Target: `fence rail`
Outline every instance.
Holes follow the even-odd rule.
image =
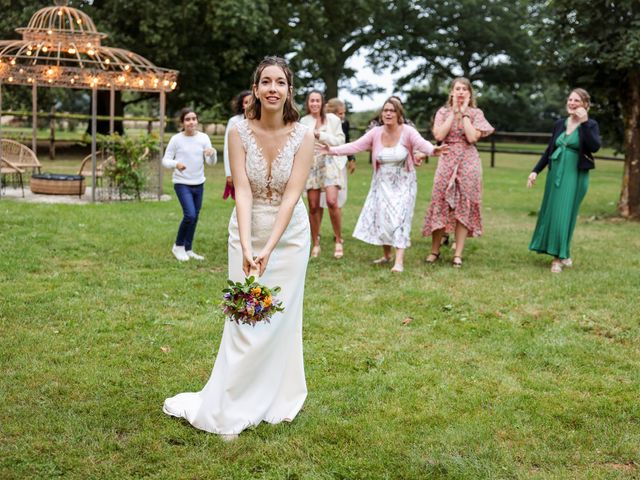
[[[498,143],[496,139],[501,137],[515,139],[538,139],[543,141],[539,142],[546,147],[551,135],[546,133],[532,132],[509,132],[497,131],[485,141],[478,144],[478,151],[490,153],[490,166],[495,168],[495,161],[496,153],[507,153],[523,155],[533,155],[538,156],[542,155],[543,151],[530,149],[498,148]],[[618,161],[624,161],[624,157],[616,156],[594,155],[595,160]],[[484,145],[489,142],[489,147]]]
[[[515,132],[497,131],[489,137],[479,142],[477,146],[479,152],[490,153],[490,166],[495,167],[497,153],[506,154],[529,155],[540,156],[544,150],[509,148],[500,148],[502,142],[498,139],[506,139],[513,140],[517,143],[537,143],[546,147],[551,135],[547,133],[533,132]],[[54,121],[66,119],[83,120],[90,120],[92,116],[85,114],[77,114],[52,111],[54,112],[39,112],[37,117],[47,119],[50,123],[50,133],[47,139],[50,143],[50,158],[55,156],[55,134]],[[115,116],[114,121],[136,121],[148,123],[147,129],[150,133],[152,123],[160,120],[158,116]],[[21,111],[0,111],[0,118],[3,116],[30,117],[33,112]],[[618,161],[624,161],[624,156],[615,156],[595,155],[595,160]],[[200,118],[200,124],[210,124],[225,125],[227,121],[216,119]],[[351,126],[350,130],[360,136],[366,131],[366,127],[358,126]],[[427,130],[420,130],[427,139],[431,134]],[[98,116],[97,120],[109,120],[110,116]],[[165,122],[170,122],[171,118],[167,118]]]

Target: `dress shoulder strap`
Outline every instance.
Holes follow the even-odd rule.
[[[306,125],[296,122],[294,129],[292,133],[292,140],[291,144],[293,152],[296,154],[308,129]]]
[[[247,119],[242,119],[235,124],[237,130],[241,140],[245,152],[249,150],[249,146],[251,143],[252,137],[252,133],[249,127]]]

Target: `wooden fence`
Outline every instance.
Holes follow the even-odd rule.
[[[495,163],[496,153],[507,153],[523,155],[530,155],[541,156],[551,137],[549,133],[525,132],[508,132],[498,131],[489,137],[478,143],[477,147],[480,152],[490,152],[490,166],[495,168]],[[624,161],[624,156],[612,156],[596,155],[593,157],[597,160],[620,161]],[[515,143],[523,143],[523,148],[501,148],[499,143]],[[542,150],[538,149],[525,148],[528,144],[537,143],[544,146]]]
[[[531,132],[510,132],[498,131],[477,143],[478,151],[490,153],[490,166],[495,167],[497,153],[541,156],[551,136],[547,133]],[[90,120],[91,116],[84,114],[74,114],[51,111],[53,112],[39,112],[38,117],[47,119],[50,125],[48,138],[50,159],[55,157],[55,122],[63,119]],[[143,122],[146,126],[147,131],[151,133],[153,123],[159,121],[159,117],[115,117],[115,120],[121,120]],[[226,120],[201,118],[200,123],[204,125],[212,124],[226,126]],[[624,156],[610,156],[596,155],[595,160],[624,161]],[[32,112],[12,111],[0,112],[5,115],[11,115],[19,117],[29,117]],[[366,127],[352,126],[350,130],[355,134],[354,139],[365,133]],[[430,131],[420,130],[422,135],[430,139]],[[522,149],[513,146],[505,147],[506,143],[513,144],[522,144]],[[530,148],[532,144],[538,144],[545,147],[540,149]],[[98,120],[108,120],[109,116],[98,116]],[[173,119],[167,118],[165,121],[169,122]],[[215,134],[219,133],[216,127]]]

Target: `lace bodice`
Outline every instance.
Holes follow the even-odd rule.
[[[254,203],[264,203],[272,205],[279,205],[290,176],[295,154],[300,146],[306,132],[307,127],[299,123],[295,124],[286,142],[273,161],[269,173],[269,166],[263,154],[261,147],[257,144],[256,137],[249,126],[248,121],[245,119],[235,124],[246,153],[246,160],[245,167],[252,191]]]

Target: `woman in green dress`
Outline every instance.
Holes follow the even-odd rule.
[[[590,96],[585,90],[577,88],[571,91],[566,104],[568,118],[560,119],[555,124],[551,140],[545,152],[528,177],[527,185],[530,189],[535,183],[538,174],[548,165],[548,171],[544,194],[536,226],[528,249],[553,256],[551,267],[551,273],[560,273],[564,267],[569,267],[573,265],[570,252],[570,245],[580,205],[587,191],[589,184],[589,171],[595,167],[593,155],[600,147],[600,134],[597,122],[589,118]]]

